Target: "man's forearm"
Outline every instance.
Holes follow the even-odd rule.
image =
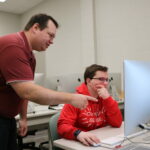
[[[59,92],[48,89],[45,88],[37,85],[31,82],[22,82],[20,83],[16,83],[12,84],[13,88],[14,88],[18,95],[24,99],[27,99],[36,103],[46,105],[62,103],[70,103],[70,101],[73,97],[73,94],[61,92]]]
[[[23,100],[21,107],[20,116],[21,119],[27,119],[27,112],[28,100]]]
[[[39,104],[46,105],[63,104],[67,104],[65,103],[71,104],[76,107],[79,108],[83,109],[84,108],[88,105],[88,100],[97,101],[95,102],[99,101],[97,99],[90,96],[78,94],[74,94],[62,92],[59,92],[45,88],[35,84],[31,81],[26,81],[28,82],[19,82],[11,83],[12,88],[13,88],[18,95],[19,96],[23,99],[26,99]]]

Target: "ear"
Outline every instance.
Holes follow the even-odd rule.
[[[87,84],[90,83],[91,79],[89,78],[87,78],[86,81]]]
[[[32,27],[32,32],[34,33],[38,30],[40,29],[39,26],[38,22],[37,24],[36,22]]]

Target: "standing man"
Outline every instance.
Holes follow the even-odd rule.
[[[46,105],[63,103],[67,103],[71,104],[76,107],[81,108],[85,108],[88,103],[88,100],[96,101],[96,99],[92,97],[79,94],[72,94],[54,91],[34,84],[35,59],[32,50],[43,51],[47,48],[52,44],[55,37],[56,31],[59,26],[55,19],[48,15],[44,14],[37,14],[31,18],[25,27],[24,31],[0,37],[0,150],[17,150],[16,137],[16,122],[14,117],[19,113],[20,113],[21,118],[19,122],[19,132],[22,136],[26,134],[27,130],[27,121],[26,117],[28,100],[40,104]]]

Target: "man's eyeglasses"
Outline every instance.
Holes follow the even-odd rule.
[[[109,79],[108,78],[100,77],[98,78],[92,78],[90,79],[95,79],[100,81],[103,82],[109,82]]]

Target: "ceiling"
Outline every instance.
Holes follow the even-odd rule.
[[[40,3],[44,1],[45,0],[6,0],[6,2],[0,3],[0,11],[11,13],[17,14],[21,14],[29,10]]]

